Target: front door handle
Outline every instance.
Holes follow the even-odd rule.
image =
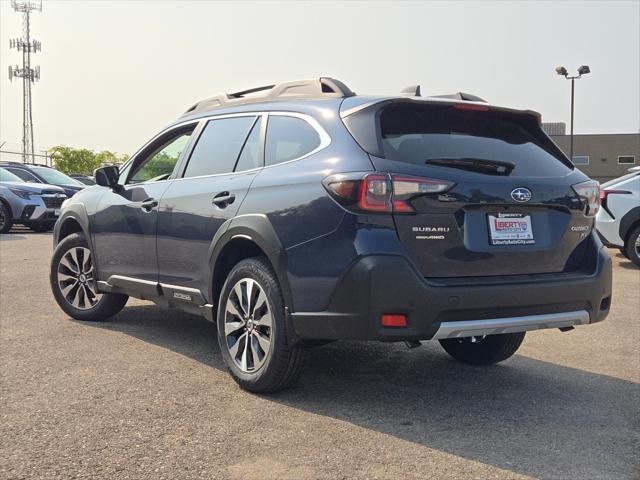
[[[158,201],[152,198],[148,198],[141,203],[141,208],[146,212],[151,212],[154,208],[158,206]]]
[[[212,203],[220,208],[225,208],[231,204],[235,201],[235,195],[226,191],[225,192],[221,192],[215,195],[212,200]]]

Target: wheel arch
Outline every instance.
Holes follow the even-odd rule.
[[[213,239],[210,256],[210,270],[208,292],[212,304],[217,306],[218,298],[223,285],[229,272],[240,260],[256,256],[261,256],[266,258],[273,269],[280,284],[286,307],[290,310],[292,305],[291,292],[289,286],[286,265],[286,255],[281,243],[273,227],[266,216],[261,214],[240,215],[227,221],[225,226],[221,228]]]
[[[621,218],[619,226],[619,235],[622,240],[626,243],[628,236],[635,226],[640,225],[640,207],[635,207],[630,210]]]

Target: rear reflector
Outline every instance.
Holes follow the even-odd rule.
[[[393,327],[391,328],[406,327],[407,323],[406,315],[402,314],[383,314],[381,318],[381,325],[384,327]]]

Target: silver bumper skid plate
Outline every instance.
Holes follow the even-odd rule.
[[[458,338],[499,334],[520,332],[540,329],[563,328],[590,323],[589,313],[585,310],[580,311],[513,317],[489,319],[460,321],[443,322],[432,339],[439,339]]]

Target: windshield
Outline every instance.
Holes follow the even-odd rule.
[[[435,165],[448,168],[459,168],[485,174],[493,174],[527,176],[564,176],[571,170],[563,161],[551,142],[541,132],[533,120],[524,116],[495,111],[472,111],[449,106],[432,106],[397,104],[385,107],[380,118],[382,148],[386,158],[419,165]]]
[[[49,184],[58,185],[85,186],[82,183],[68,176],[63,173],[51,168],[41,167],[32,167],[33,170]]]
[[[20,178],[19,177],[3,168],[0,168],[0,181],[5,182],[19,182],[24,183],[24,181]]]

